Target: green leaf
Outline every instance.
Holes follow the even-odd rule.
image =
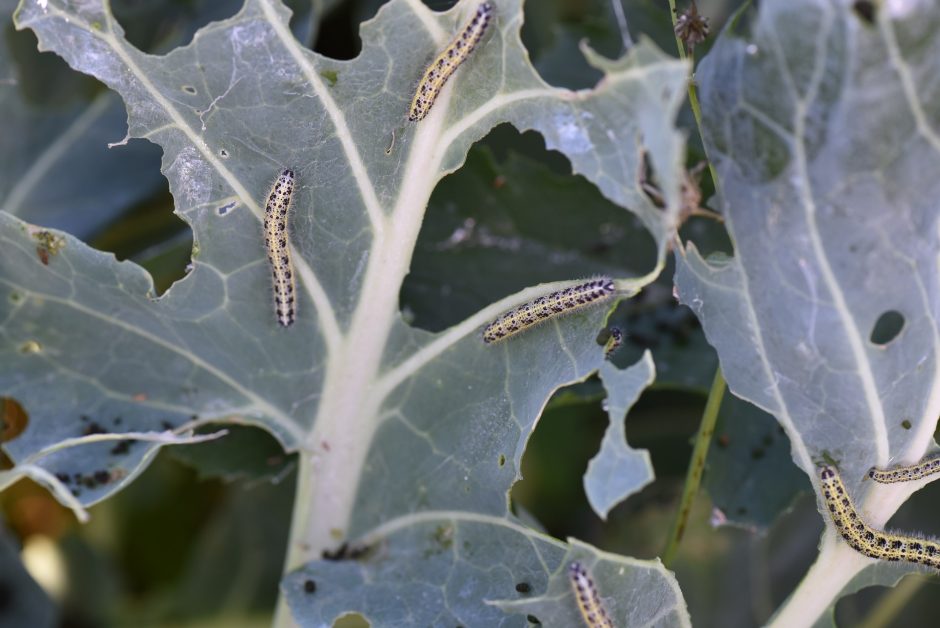
[[[704,483],[718,512],[718,522],[766,531],[782,513],[787,512],[801,493],[810,491],[811,487],[805,474],[792,463],[790,442],[784,431],[772,416],[729,393],[723,401],[715,431],[715,437],[708,456]]]
[[[691,625],[681,595],[673,576],[657,561],[637,561],[605,553],[571,539],[569,546],[502,519],[422,518],[405,526],[382,530],[381,541],[355,548],[354,557],[316,563],[290,575],[283,584],[301,626],[321,626],[346,613],[357,611],[373,624],[412,625],[525,626],[535,624],[569,626],[582,625],[567,568],[576,560],[587,567],[614,625]],[[492,563],[495,554],[504,557],[499,566]],[[507,620],[506,613],[522,616]]]
[[[877,3],[875,24],[869,23],[846,4],[804,0],[762,2],[750,35],[744,38],[726,32],[697,72],[711,158],[719,173],[723,210],[735,247],[735,257],[702,259],[693,246],[681,255],[676,283],[681,300],[695,310],[718,353],[730,388],[738,395],[774,415],[791,439],[793,459],[816,483],[815,465],[828,457],[836,463],[868,522],[879,528],[921,483],[862,484],[868,467],[918,460],[932,444],[940,405],[936,197],[940,194],[940,100],[937,89],[940,12],[932,3]],[[890,582],[915,567],[878,565],[850,549],[828,522],[818,561],[775,618],[779,626],[805,622],[822,614],[851,583]],[[897,336],[884,344],[871,339],[880,318],[894,310],[906,321]]]
[[[114,430],[151,431],[169,421],[178,431],[212,421],[264,426],[290,451],[300,451],[299,477],[287,567],[311,573],[334,568],[318,559],[342,546],[386,548],[381,569],[410,575],[393,583],[421,599],[420,577],[411,566],[427,535],[447,521],[456,532],[472,529],[475,562],[488,568],[466,571],[466,561],[449,556],[430,573],[436,586],[452,577],[466,586],[466,624],[483,625],[505,613],[488,603],[493,566],[542,565],[541,550],[564,556],[565,546],[520,525],[509,511],[507,499],[529,436],[549,396],[561,386],[586,379],[605,362],[595,339],[609,309],[600,307],[553,321],[492,347],[481,342],[480,329],[502,312],[571,282],[536,286],[490,304],[437,334],[410,328],[401,319],[397,303],[432,191],[441,178],[461,166],[470,147],[500,122],[537,131],[611,201],[630,210],[621,219],[633,229],[635,219],[653,235],[657,264],[643,276],[616,278],[621,297],[631,295],[658,276],[678,219],[683,142],[673,126],[688,68],[643,42],[622,60],[608,61],[585,49],[586,59],[606,76],[595,90],[576,92],[549,87],[536,75],[519,40],[521,0],[499,0],[497,25],[442,92],[429,116],[418,124],[404,123],[414,84],[430,56],[448,41],[477,3],[467,2],[439,15],[410,0],[393,0],[362,28],[363,52],[354,61],[334,61],[309,52],[290,34],[287,11],[275,0],[248,0],[237,17],[205,26],[189,45],[162,56],[145,55],[128,44],[103,2],[69,3],[23,2],[16,24],[36,30],[41,45],[118,91],[128,105],[130,134],[159,142],[177,211],[194,229],[193,271],[156,299],[148,274],[65,235],[46,265],[37,254],[37,233],[26,224],[0,212],[0,318],[4,323],[0,357],[0,383],[29,412],[31,428],[5,446],[16,463],[81,432],[90,420]],[[292,167],[298,178],[290,221],[299,319],[287,330],[276,325],[261,227],[264,199],[277,172]],[[597,576],[602,589],[624,574],[667,610],[668,623],[688,623],[675,580],[656,563],[632,561],[623,573]],[[103,448],[71,447],[68,460],[39,460],[61,474],[120,464],[130,477],[144,467],[160,441],[115,454]],[[295,575],[284,586],[296,616],[334,618],[334,607],[295,596]],[[654,206],[637,180],[645,154],[655,171],[667,208]],[[342,594],[369,608],[371,581],[349,579]],[[612,607],[625,610],[634,592],[614,587]],[[78,497],[82,504],[101,498],[123,485],[118,483]],[[377,605],[376,623],[392,623],[397,607]],[[443,613],[439,598],[427,610]]]
[[[656,378],[651,353],[645,352],[641,360],[626,370],[621,371],[608,362],[600,367],[600,377],[609,394],[605,402],[610,422],[603,438],[600,451],[589,463],[584,479],[585,492],[594,511],[605,521],[611,509],[654,479],[653,470],[647,450],[640,451],[630,448],[627,443],[624,423],[629,409],[635,404],[641,393]]]

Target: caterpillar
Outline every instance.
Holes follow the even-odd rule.
[[[852,548],[868,557],[890,561],[903,561],[940,568],[940,544],[917,537],[886,532],[873,528],[861,519],[836,469],[828,465],[819,467],[819,473],[823,497],[834,525],[839,533]]]
[[[581,563],[577,562],[572,562],[569,567],[568,572],[571,584],[579,610],[585,625],[589,628],[615,628],[603,605],[594,583]]]
[[[437,98],[442,88],[458,67],[470,56],[485,34],[495,11],[492,2],[482,2],[471,19],[462,30],[440,54],[429,65],[419,83],[411,104],[408,119],[413,122],[419,121],[426,117]]]
[[[618,327],[610,327],[608,332],[609,336],[605,344],[604,350],[606,359],[610,359],[613,354],[620,348],[623,342],[623,331]]]
[[[596,303],[602,302],[615,293],[614,281],[608,277],[602,277],[575,286],[551,293],[524,304],[503,314],[486,326],[483,332],[483,342],[489,344],[502,340],[555,316],[564,315]]]
[[[265,209],[264,228],[265,244],[268,259],[272,268],[274,286],[275,308],[278,322],[284,327],[288,327],[294,322],[296,314],[294,272],[290,254],[288,222],[288,212],[291,205],[295,179],[292,169],[285,169],[277,178],[268,197]]]
[[[881,469],[873,467],[868,473],[870,478],[880,483],[892,483],[918,480],[936,473],[940,473],[940,454],[936,453],[930,455],[913,465],[903,466],[898,466],[888,469]]]

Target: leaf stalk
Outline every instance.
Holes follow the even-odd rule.
[[[679,507],[667,540],[667,544],[662,556],[662,560],[667,569],[671,567],[687,524],[693,502],[701,482],[708,452],[726,387],[720,366],[716,371],[700,424],[688,470]]]

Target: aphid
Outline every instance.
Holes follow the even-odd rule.
[[[589,628],[614,628],[614,625],[604,607],[593,581],[588,574],[587,570],[578,562],[571,562],[568,571],[571,584],[584,624]]]
[[[889,561],[903,561],[940,568],[940,544],[917,537],[886,532],[873,528],[861,519],[836,469],[827,465],[819,468],[819,473],[823,497],[834,525],[839,533],[853,549],[869,557]]]
[[[483,339],[486,344],[497,342],[532,327],[550,318],[560,316],[606,300],[615,293],[615,284],[610,277],[602,277],[540,297],[505,313],[486,326],[483,332]]]
[[[494,5],[489,2],[482,2],[471,19],[454,39],[429,65],[419,83],[411,104],[408,119],[413,122],[422,120],[429,112],[444,85],[456,70],[470,55],[483,37],[494,15]]]
[[[928,456],[914,465],[902,466],[898,466],[888,469],[884,469],[872,468],[869,472],[869,477],[874,480],[880,483],[893,483],[918,480],[936,473],[940,473],[940,454],[935,453]]]
[[[290,252],[288,221],[288,212],[291,204],[294,185],[294,172],[286,168],[276,180],[268,197],[265,209],[264,228],[265,243],[268,259],[271,264],[274,284],[275,310],[278,321],[284,327],[290,326],[295,321],[296,311],[294,273]]]

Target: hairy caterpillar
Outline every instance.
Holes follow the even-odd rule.
[[[594,583],[583,566],[578,562],[571,562],[568,571],[571,584],[584,624],[589,628],[615,628],[603,605]]]
[[[268,259],[271,264],[274,284],[275,310],[278,322],[286,328],[294,322],[296,313],[294,275],[290,254],[288,222],[288,212],[291,204],[294,185],[294,172],[286,168],[277,178],[268,197],[265,209],[264,227],[265,245]]]
[[[614,281],[608,277],[602,277],[540,297],[505,313],[486,326],[483,332],[483,341],[488,344],[499,341],[531,327],[552,317],[566,314],[593,304],[603,302],[615,292]]]
[[[833,522],[838,532],[852,548],[869,557],[891,561],[903,561],[940,568],[940,544],[917,537],[885,532],[871,527],[860,518],[838,472],[832,466],[821,466],[819,470],[823,497]]]
[[[623,331],[618,327],[609,327],[609,337],[605,344],[605,358],[610,359],[613,354],[620,348],[623,342]]]
[[[419,83],[411,104],[408,119],[413,122],[420,121],[427,115],[443,87],[454,72],[471,54],[484,35],[494,14],[494,6],[489,2],[483,2],[478,7],[473,17],[452,41],[429,65]]]
[[[868,473],[870,478],[881,483],[892,483],[918,480],[936,473],[940,473],[940,454],[935,453],[928,456],[919,462],[913,465],[903,466],[898,466],[888,469],[882,469],[874,468],[870,469]]]

